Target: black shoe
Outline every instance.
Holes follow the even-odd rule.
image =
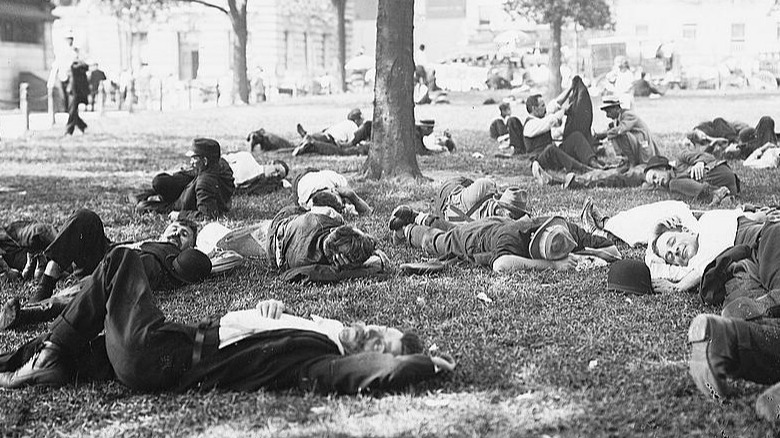
[[[3,306],[0,310],[0,330],[6,330],[15,327],[17,322],[17,317],[19,313],[21,305],[17,297],[13,297],[8,300]]]
[[[302,139],[304,137],[307,135],[307,131],[303,128],[301,124],[300,123],[296,125],[297,134],[298,133]]]
[[[391,214],[391,217],[388,223],[389,227],[392,231],[396,231],[402,229],[404,226],[409,225],[414,223],[418,213],[409,206],[407,205],[402,205],[395,208]]]
[[[36,288],[33,294],[30,298],[28,302],[31,303],[39,302],[51,297],[53,293],[54,289],[56,285],[56,279],[53,278],[46,275],[44,275],[41,279]]]
[[[34,355],[23,365],[18,370],[0,373],[0,387],[7,388],[20,388],[26,386],[40,385],[53,386],[59,386],[67,382],[67,373],[61,361],[61,352],[60,347],[53,343],[48,341],[44,341],[41,350]]]

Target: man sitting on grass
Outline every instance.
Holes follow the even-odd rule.
[[[17,297],[9,298],[0,311],[0,330],[51,320],[57,316],[74,295],[87,287],[87,280],[110,249],[118,246],[130,248],[140,255],[151,289],[158,290],[175,288],[190,283],[197,283],[210,274],[211,266],[208,256],[194,249],[197,236],[197,224],[187,220],[177,220],[168,225],[157,239],[131,243],[111,243],[105,235],[103,223],[97,214],[87,209],[80,209],[70,216],[61,230],[43,253],[47,261],[43,275],[33,295],[23,307]],[[69,293],[52,297],[56,284],[63,271],[75,268],[75,275],[82,277],[78,284],[68,289]]]
[[[428,254],[448,259],[456,259],[487,267],[496,272],[512,272],[524,269],[545,269],[568,270],[576,267],[576,257],[571,256],[572,252],[594,255],[608,261],[613,261],[621,258],[621,254],[609,239],[592,235],[581,228],[558,217],[532,219],[527,216],[517,220],[501,217],[490,217],[454,226],[435,228],[441,220],[435,221],[428,216],[414,211],[411,207],[402,205],[393,211],[389,224],[395,243],[405,242],[416,248],[421,248]]]
[[[172,174],[162,173],[155,176],[152,183],[152,189],[131,196],[131,201],[136,202],[136,209],[139,213],[152,212],[167,214],[173,220],[178,218],[195,220],[214,219],[228,212],[232,204],[232,198],[235,188],[233,173],[227,161],[221,157],[221,149],[219,143],[214,140],[205,138],[198,138],[193,141],[191,149],[186,154],[190,159],[190,168]]]
[[[320,170],[309,168],[297,176],[293,184],[293,192],[294,202],[304,209],[309,210],[316,206],[321,207],[331,207],[339,213],[356,214],[364,215],[372,212],[371,207],[349,187],[349,183],[346,177],[332,170]]]
[[[324,392],[357,393],[388,389],[401,389],[412,383],[434,377],[440,370],[453,370],[454,364],[444,359],[422,355],[422,346],[417,336],[383,326],[344,325],[337,321],[318,318],[311,320],[283,315],[284,306],[278,302],[260,302],[256,309],[229,313],[194,326],[168,321],[156,305],[140,256],[131,250],[118,248],[110,252],[93,274],[89,286],[71,302],[46,333],[29,342],[13,352],[0,357],[0,387],[17,388],[32,385],[58,385],[97,378],[113,378],[134,390],[152,391],[220,388],[245,391],[296,388]]]
[[[502,102],[499,106],[500,117],[491,122],[489,129],[489,136],[498,143],[498,149],[505,149],[509,148],[513,154],[521,154],[526,152],[523,137],[523,124],[516,116],[512,116],[511,104],[508,102]]]

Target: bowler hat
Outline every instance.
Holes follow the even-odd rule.
[[[191,148],[186,154],[188,157],[197,156],[216,158],[220,157],[221,153],[220,144],[215,140],[207,138],[197,138],[193,140]]]
[[[208,256],[202,252],[194,248],[190,248],[180,251],[176,245],[166,242],[145,242],[140,245],[140,251],[153,255],[157,260],[171,276],[185,283],[196,283],[206,278],[211,272],[212,265]]]
[[[650,170],[655,168],[659,168],[670,169],[671,165],[669,164],[669,160],[663,156],[657,155],[649,158],[644,170],[645,174]]]
[[[173,276],[183,282],[190,284],[197,283],[203,280],[210,275],[212,267],[211,261],[207,255],[197,249],[189,248],[182,251],[178,256],[170,255],[166,257],[166,267]]]
[[[626,259],[617,261],[611,265],[608,274],[607,285],[607,289],[637,295],[652,294],[653,292],[650,271],[647,265],[643,261]]]
[[[519,217],[523,215],[529,214],[530,207],[528,205],[529,194],[518,187],[508,187],[497,201],[497,202],[501,207],[505,208]]]
[[[565,258],[577,245],[568,228],[567,222],[561,216],[553,216],[546,220],[537,230],[533,235],[529,245],[529,252],[532,259],[557,260]]]
[[[602,105],[600,108],[601,110],[605,110],[612,107],[619,106],[621,105],[619,100],[617,98],[613,97],[607,97],[602,100]]]

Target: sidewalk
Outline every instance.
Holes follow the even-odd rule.
[[[25,129],[24,115],[18,111],[9,111],[7,112],[0,112],[0,139],[18,138],[22,137],[26,134]],[[47,113],[30,113],[30,132],[47,131],[60,129],[64,132],[65,127],[68,117],[66,112],[55,113],[55,125],[52,127],[50,115]],[[89,125],[90,120],[95,120],[101,118],[123,118],[130,115],[127,111],[114,111],[105,111],[101,116],[99,112],[92,112],[80,111],[79,114]]]

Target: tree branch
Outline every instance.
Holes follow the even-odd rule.
[[[230,14],[228,10],[222,7],[208,2],[204,0],[177,0],[183,3],[193,3],[216,9],[229,16],[230,16]]]

